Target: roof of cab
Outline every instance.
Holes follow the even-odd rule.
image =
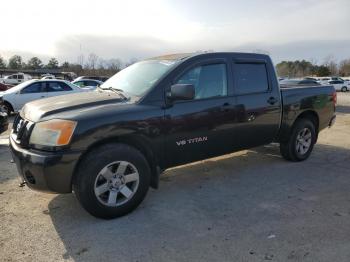
[[[234,54],[233,55],[235,54],[239,56],[243,56],[252,57],[254,56],[262,58],[263,57],[268,57],[268,55],[264,54],[254,53],[234,52],[196,52],[192,53],[180,53],[164,55],[150,58],[146,59],[147,60],[169,60],[178,61],[187,59],[193,57],[205,55],[211,56],[210,55]]]

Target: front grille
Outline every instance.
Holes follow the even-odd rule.
[[[17,115],[14,120],[12,130],[12,136],[16,143],[21,145],[23,147],[27,147],[29,143],[30,134],[34,125],[33,126],[33,122],[27,120],[22,118],[19,113]]]

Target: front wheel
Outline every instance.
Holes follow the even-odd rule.
[[[73,183],[73,189],[81,205],[91,214],[96,217],[107,219],[119,217],[124,215],[134,210],[142,201],[146,195],[150,184],[150,169],[147,161],[143,155],[139,151],[134,148],[124,144],[113,144],[103,146],[90,152],[79,165],[78,171]]]
[[[316,141],[316,135],[315,126],[313,122],[307,119],[299,119],[295,124],[293,128],[290,136],[287,142],[280,143],[280,150],[281,154],[286,160],[293,161],[302,161],[307,159],[310,155],[313,149],[314,145]]]
[[[7,114],[9,117],[13,111],[12,107],[9,103],[5,101],[3,105],[2,104],[3,109]]]
[[[342,93],[343,92],[347,92],[348,91],[347,86],[346,88],[345,86],[341,88]]]

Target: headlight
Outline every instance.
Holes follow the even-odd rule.
[[[30,137],[30,144],[46,146],[63,146],[69,144],[75,128],[77,123],[73,121],[67,120],[54,119],[54,120],[45,121],[41,122],[35,124],[34,128]]]

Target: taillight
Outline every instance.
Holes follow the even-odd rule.
[[[337,104],[337,94],[335,91],[332,95],[332,99],[334,106]]]

